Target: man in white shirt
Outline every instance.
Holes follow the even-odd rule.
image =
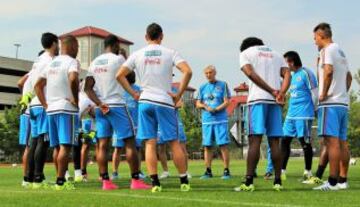
[[[126,155],[129,165],[132,179],[130,189],[146,189],[151,188],[139,179],[139,161],[135,144],[135,133],[133,123],[123,97],[125,91],[116,80],[116,74],[119,68],[125,61],[124,57],[118,55],[120,47],[119,46],[120,42],[117,36],[113,35],[110,35],[104,39],[105,53],[99,56],[91,63],[85,83],[85,91],[88,96],[98,107],[95,112],[96,125],[97,129],[97,135],[99,143],[99,148],[97,158],[100,173],[103,183],[102,190],[113,190],[119,188],[109,178],[107,156],[107,145],[113,135],[113,139],[122,140],[125,142]]]
[[[273,189],[279,191],[283,188],[281,182],[280,173],[281,175],[281,154],[279,146],[279,139],[283,136],[282,127],[282,110],[281,106],[284,102],[284,96],[290,84],[291,75],[287,65],[282,55],[273,50],[267,46],[259,39],[255,37],[248,37],[242,43],[240,49],[240,68],[249,79],[249,93],[247,103],[247,113],[245,123],[246,132],[249,137],[249,147],[247,159],[247,167],[246,182],[234,190],[237,191],[254,191],[253,178],[260,154],[260,146],[263,135],[266,135],[271,149],[271,155],[275,171],[275,176]]]
[[[76,135],[78,120],[78,100],[79,82],[78,75],[80,68],[80,66],[76,58],[78,51],[78,42],[74,36],[69,35],[63,38],[61,42],[61,54],[52,60],[41,74],[35,86],[35,91],[42,106],[45,108],[48,115],[49,130],[50,146],[55,148],[55,156],[57,171],[57,179],[54,188],[56,190],[71,190],[75,189],[74,185],[70,182],[66,182],[65,177],[65,173],[68,166],[68,159],[71,148],[71,146],[77,144]]]
[[[37,96],[32,98],[30,105],[30,115],[31,135],[30,148],[28,158],[28,165],[29,167],[28,172],[29,182],[33,183],[32,188],[34,189],[38,189],[44,186],[45,183],[41,182],[46,179],[45,178],[43,170],[47,155],[47,150],[49,145],[48,134],[48,125],[47,114],[45,110],[42,105],[41,105]],[[45,69],[46,67],[58,53],[58,38],[55,34],[49,33],[44,33],[41,38],[41,42],[44,49],[44,51],[37,59],[34,63],[29,76],[29,83],[31,88],[32,94],[34,91],[34,87],[40,75]]]
[[[347,178],[348,165],[350,156],[347,139],[348,116],[349,98],[349,90],[351,85],[352,79],[347,60],[345,54],[336,43],[333,42],[331,28],[328,23],[321,23],[313,29],[315,43],[320,49],[320,57],[318,66],[319,82],[319,94],[318,117],[318,136],[324,137],[328,154],[330,168],[328,181],[318,187],[313,189],[325,191],[332,190],[348,189]]]
[[[137,137],[138,138],[146,141],[145,152],[146,163],[149,174],[152,180],[152,192],[161,192],[162,189],[159,180],[157,172],[157,152],[156,148],[158,132],[158,128],[162,133],[161,140],[169,143],[172,150],[174,161],[180,175],[181,187],[181,191],[189,191],[190,187],[187,176],[186,161],[185,155],[178,138],[178,130],[175,106],[180,99],[186,88],[192,76],[192,70],[186,62],[175,50],[166,48],[160,45],[163,38],[163,34],[161,26],[155,23],[151,23],[147,28],[145,37],[148,45],[132,54],[123,65],[120,69],[117,75],[117,79],[124,88],[135,100],[139,100],[139,118]],[[177,68],[184,74],[180,86],[178,94],[171,93],[171,88],[173,71],[173,67]],[[141,94],[132,89],[125,76],[135,69],[142,90]]]

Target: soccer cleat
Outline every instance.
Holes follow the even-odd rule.
[[[118,189],[118,186],[111,181],[109,180],[103,180],[102,183],[103,181],[102,189],[105,190],[114,190]]]
[[[332,186],[332,184],[331,186],[329,182],[325,182],[325,183],[317,187],[313,188],[313,190],[326,191],[335,191],[340,189],[338,185]]]
[[[242,184],[238,187],[234,188],[234,191],[238,192],[243,191],[252,192],[256,189],[255,188],[253,184],[251,184],[248,186],[244,183]]]
[[[303,180],[305,181],[311,178],[312,177],[312,173],[310,172],[306,172],[306,170],[303,174]]]
[[[28,189],[32,188],[32,183],[26,181],[22,181],[21,187],[22,186],[24,188]]]
[[[74,190],[76,189],[73,183],[71,182],[66,182],[62,185],[55,184],[53,187],[54,190],[59,191],[70,190]]]
[[[181,192],[187,192],[191,190],[190,184],[181,184],[180,188]]]
[[[120,179],[120,177],[117,172],[113,172],[111,176],[111,180],[116,180]]]
[[[147,177],[143,172],[140,172],[139,174],[139,178],[143,180]]]
[[[220,178],[224,180],[229,180],[231,177],[230,173],[224,173],[222,177]]]
[[[213,177],[212,173],[205,172],[204,175],[201,176],[200,179],[209,179]]]
[[[159,179],[163,179],[168,178],[170,177],[170,173],[168,171],[164,171],[159,177]]]
[[[285,172],[282,172],[280,177],[282,181],[286,181],[287,177]]]
[[[39,183],[35,182],[32,184],[32,189],[36,190],[41,189],[48,189],[50,188],[49,184],[44,181]]]
[[[283,188],[283,186],[279,184],[274,184],[273,189],[276,191],[281,191]]]
[[[131,184],[130,188],[133,190],[141,190],[150,189],[151,187],[151,186],[147,184],[142,180],[138,179],[140,180],[133,179],[131,180]]]
[[[78,176],[75,176],[74,178],[74,182],[87,182],[84,180],[84,176],[82,175]]]
[[[152,194],[153,193],[161,192],[162,191],[162,187],[160,186],[153,186],[151,190]]]
[[[322,184],[323,182],[320,178],[313,176],[309,178],[309,179],[302,182],[304,184],[312,184],[310,185],[317,184]]]
[[[271,172],[267,172],[264,176],[264,179],[267,180],[271,180],[273,175]]]
[[[349,184],[346,182],[342,183],[337,183],[337,185],[339,189],[340,190],[344,190],[349,188]]]

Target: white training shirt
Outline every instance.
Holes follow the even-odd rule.
[[[93,77],[95,81],[95,91],[99,99],[104,103],[111,105],[121,104],[125,104],[125,101],[123,99],[123,95],[125,92],[122,86],[117,82],[116,78],[116,74],[121,66],[125,61],[124,57],[120,55],[119,56],[112,53],[106,53],[99,56],[94,60],[92,62],[88,71],[87,76]]]
[[[245,65],[250,64],[255,72],[271,87],[276,90],[280,90],[282,77],[281,76],[281,67],[288,67],[283,57],[278,53],[267,46],[263,45],[264,46],[254,46],[247,49],[240,53],[240,68],[244,67]],[[247,101],[248,104],[262,103],[266,103],[275,104],[276,102],[274,97],[269,93],[258,86],[249,79],[249,93]]]
[[[79,116],[81,119],[84,114],[83,114],[85,111],[86,110],[90,107],[96,106],[94,105],[96,104],[92,102],[85,93],[86,92],[81,91],[80,93],[79,91]]]
[[[325,101],[319,103],[319,107],[324,106],[343,106],[347,107],[349,103],[349,95],[347,91],[347,83],[346,85],[347,74],[349,70],[348,63],[345,54],[336,43],[332,43],[325,48],[320,51],[320,58],[318,66],[319,76],[319,95],[321,95],[323,90],[324,84],[324,72],[323,68],[325,64],[333,65],[333,78],[327,95],[329,95]]]
[[[123,65],[131,70],[135,70],[138,79],[142,90],[140,97],[140,102],[148,102],[154,104],[159,104],[165,106],[169,106],[173,107],[174,105],[172,97],[167,93],[171,92],[171,87],[173,75],[173,67],[180,63],[185,61],[179,54],[177,51],[167,48],[157,44],[151,44],[137,51],[130,56]]]
[[[53,59],[49,52],[46,51],[36,59],[32,67],[31,72],[29,77],[30,81],[30,83],[29,83],[32,88],[32,92],[33,91],[36,84],[43,71],[44,71],[46,67]],[[34,91],[34,93],[35,96],[34,96],[30,104],[30,107],[42,107],[40,102]],[[43,90],[46,91],[46,88]]]
[[[69,73],[74,72],[79,73],[80,66],[77,60],[67,55],[62,55],[55,57],[45,69],[41,75],[41,77],[47,79],[46,96],[46,100],[48,105],[47,112],[49,114],[67,113],[68,114],[77,114],[78,110],[75,106],[71,104],[70,100],[73,100],[73,96],[71,91],[69,79]]]

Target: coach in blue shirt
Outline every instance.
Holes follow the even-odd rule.
[[[227,146],[230,142],[228,134],[228,119],[226,109],[229,103],[229,99],[231,95],[226,82],[218,80],[216,80],[216,68],[211,65],[203,69],[208,82],[202,85],[199,90],[196,104],[197,108],[201,109],[202,113],[202,144],[204,148],[204,155],[205,159],[206,171],[200,179],[207,179],[212,177],[211,165],[212,157],[212,148],[215,144],[219,146],[221,151],[224,164],[224,172],[222,179],[230,179],[229,162],[229,152]]]

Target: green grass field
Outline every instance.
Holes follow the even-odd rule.
[[[286,207],[304,206],[308,207],[313,206],[317,207],[324,206],[360,206],[360,165],[350,166],[349,178],[350,189],[345,191],[329,192],[317,192],[311,190],[312,186],[304,185],[300,182],[303,169],[303,159],[291,159],[289,163],[288,172],[288,179],[283,183],[285,188],[282,192],[276,192],[272,190],[272,181],[266,181],[261,176],[255,180],[256,191],[252,192],[233,192],[232,189],[240,183],[245,171],[245,161],[233,161],[231,164],[232,179],[227,181],[221,180],[222,166],[220,161],[215,161],[213,167],[214,178],[210,180],[200,180],[199,177],[204,171],[203,162],[199,161],[191,161],[189,170],[193,176],[191,183],[193,190],[190,192],[179,192],[179,180],[176,176],[162,181],[163,188],[163,192],[154,194],[148,191],[132,191],[128,189],[129,183],[128,168],[125,162],[121,162],[120,171],[121,179],[117,182],[121,188],[115,191],[107,192],[100,190],[100,184],[97,180],[97,166],[93,165],[89,166],[89,173],[90,179],[88,183],[84,183],[76,184],[76,191],[31,190],[23,189],[20,185],[22,177],[22,171],[20,167],[4,166],[0,167],[0,206],[49,206],[53,207],[58,206],[64,206],[68,207],[73,206],[128,206],[164,206],[168,207],[183,206],[251,206],[258,207],[279,206]],[[52,165],[46,165],[46,173],[48,181],[55,181],[54,170]],[[264,172],[265,161],[260,162],[258,173],[262,175]],[[177,175],[174,166],[170,163],[172,175]],[[314,167],[318,160],[314,160]]]

